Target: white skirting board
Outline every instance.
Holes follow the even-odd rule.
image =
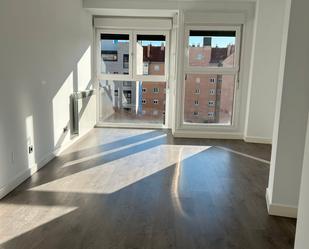
[[[269,195],[269,190],[267,187],[266,192],[266,199],[267,207],[269,215],[285,217],[292,218],[297,218],[298,207],[294,206],[285,205],[276,203],[271,203]]]
[[[272,144],[272,138],[261,137],[245,136],[244,135],[243,139],[245,142],[252,143],[267,144]]]
[[[44,159],[28,168],[9,183],[1,188],[0,191],[0,200],[12,191],[22,183],[43,167],[54,158],[67,148],[71,146],[75,143],[77,142],[91,131],[92,129],[88,130],[88,131],[81,135],[76,138],[69,143],[65,145],[55,149],[55,151],[46,156],[45,157]]]
[[[229,133],[211,132],[194,131],[190,131],[178,130],[180,131],[175,131],[173,134],[174,137],[183,138],[200,138],[219,139],[242,139],[243,137],[241,134],[237,133]]]

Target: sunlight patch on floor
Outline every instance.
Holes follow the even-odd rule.
[[[23,204],[2,204],[1,202],[0,207],[1,211],[0,218],[0,244],[1,244],[18,236],[34,229],[47,223],[70,213],[77,209],[79,207],[59,206],[47,206]]]
[[[126,156],[114,160],[100,165],[92,165],[91,168],[80,171],[69,175],[29,189],[32,191],[49,191],[89,193],[101,193],[108,194],[116,192],[161,171],[169,167],[178,164],[190,157],[192,157],[209,148],[206,146],[194,146],[172,145],[158,145],[158,146]],[[69,166],[63,169],[64,170],[68,169]]]

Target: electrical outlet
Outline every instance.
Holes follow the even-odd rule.
[[[33,149],[33,145],[30,145],[28,148],[28,152],[29,154],[33,153],[34,147]]]
[[[63,129],[63,133],[67,133],[68,131],[68,126],[65,126]]]

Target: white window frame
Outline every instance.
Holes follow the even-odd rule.
[[[216,83],[216,79],[214,78],[210,78],[209,81],[210,83],[215,84]]]
[[[134,80],[142,81],[146,81],[163,82],[163,81],[168,82],[169,59],[169,32],[167,31],[157,31],[149,30],[147,31],[143,30],[133,31],[133,38],[132,42],[133,48],[133,76]],[[137,72],[137,63],[136,65],[137,57],[136,47],[137,39],[137,35],[161,35],[165,36],[165,56],[164,71],[164,75],[138,75]]]
[[[97,76],[99,80],[105,80],[126,81],[132,81],[132,74],[133,70],[132,65],[133,64],[132,57],[133,54],[132,49],[132,38],[133,34],[132,31],[125,30],[121,30],[113,29],[115,30],[102,29],[98,29],[96,30],[97,48]],[[129,69],[128,67],[129,74],[106,74],[101,72],[101,34],[125,34],[129,35],[129,60],[128,65],[129,63]]]
[[[97,49],[97,76],[99,80],[106,80],[129,81],[141,81],[162,82],[166,82],[168,85],[169,65],[169,31],[161,30],[163,31],[157,31],[149,30],[151,31],[139,30],[134,30],[112,29],[114,30],[106,29],[96,29]],[[138,75],[136,72],[137,67],[136,66],[137,57],[136,49],[137,35],[165,35],[165,52],[164,75]],[[129,63],[128,61],[129,67],[129,74],[105,74],[101,72],[101,59],[99,59],[101,55],[101,34],[125,34],[129,35]]]
[[[199,95],[200,93],[200,88],[195,88],[195,90],[194,94]]]
[[[230,25],[225,25],[220,26],[216,25],[185,25],[185,29],[184,42],[185,46],[184,61],[184,79],[182,88],[183,96],[182,95],[181,127],[191,126],[208,127],[218,127],[235,128],[236,123],[238,117],[236,117],[238,112],[237,107],[240,108],[236,104],[238,100],[239,96],[237,95],[237,91],[239,87],[240,59],[242,32],[241,25]],[[231,124],[209,123],[193,123],[185,122],[184,115],[185,94],[186,94],[185,83],[188,74],[227,75],[234,75],[235,80],[235,84],[233,106],[233,111],[232,115]],[[235,48],[236,52],[235,57],[235,63],[234,67],[209,67],[189,66],[189,44],[190,30],[196,30],[219,31],[236,31],[235,44]]]
[[[211,26],[190,25],[186,25],[185,30],[185,46],[184,67],[184,71],[186,72],[193,73],[216,74],[216,75],[220,74],[224,75],[229,74],[237,74],[239,71],[240,54],[241,36],[241,26],[215,26],[211,25]],[[235,59],[235,66],[233,67],[205,67],[193,66],[189,66],[189,44],[190,30],[196,30],[219,31],[234,31],[236,32],[235,43],[236,54]]]
[[[209,89],[209,95],[212,96],[216,95],[216,89]]]
[[[94,57],[95,63],[97,82],[96,80],[97,98],[97,127],[130,127],[153,128],[166,128],[172,126],[170,105],[165,105],[165,124],[153,124],[145,122],[140,124],[124,123],[107,123],[100,120],[100,100],[99,102],[100,94],[100,80],[125,81],[138,81],[158,83],[162,82],[166,82],[166,103],[171,103],[172,99],[172,95],[170,91],[170,75],[173,72],[170,67],[170,60],[173,64],[173,68],[176,67],[173,57],[170,59],[171,53],[170,42],[170,36],[173,36],[171,27],[167,26],[162,27],[158,26],[144,25],[145,28],[139,29],[140,25],[129,27],[125,29],[122,22],[122,26],[112,25],[96,25],[94,37],[95,41]],[[156,34],[165,36],[165,75],[136,75],[135,72],[136,62],[134,51],[135,43],[137,34]],[[100,37],[102,33],[113,34],[129,34],[129,74],[101,74],[101,41]],[[161,19],[153,19],[155,20],[147,23],[148,18],[142,21],[146,20],[147,24],[151,23],[155,23]],[[118,18],[113,18],[110,20],[118,20]],[[141,23],[141,20],[138,20],[137,23]],[[146,27],[148,31],[145,31]]]
[[[207,117],[210,118],[214,118],[214,112],[208,112]]]
[[[208,103],[208,107],[215,107],[215,101],[211,100],[209,100]]]
[[[160,93],[160,88],[158,87],[154,87],[152,93],[156,94]],[[154,91],[156,89],[159,91]]]

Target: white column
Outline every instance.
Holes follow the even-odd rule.
[[[285,46],[286,42],[288,22],[285,21],[289,14],[289,4],[290,0],[259,0],[256,5],[255,20],[254,37],[250,73],[250,78],[246,116],[244,136],[245,141],[261,143],[271,143],[273,130],[276,98],[277,94],[278,80],[282,50]]]
[[[300,182],[301,178],[303,161],[305,142],[309,103],[309,31],[308,27],[309,21],[308,8],[309,10],[309,0],[292,0],[290,22],[288,37],[285,64],[282,76],[282,82],[279,86],[274,129],[273,140],[273,147],[268,189],[266,194],[269,214],[291,217],[296,217],[299,197]]]
[[[298,211],[298,215],[295,244],[295,249],[301,249],[306,248],[309,244],[309,238],[308,234],[309,228],[309,120],[308,120],[306,141],[305,154],[302,173],[301,187],[300,194],[300,198]]]

